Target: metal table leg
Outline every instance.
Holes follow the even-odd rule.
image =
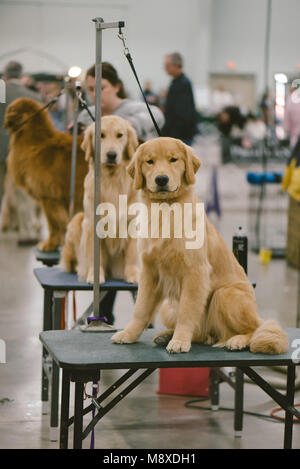
[[[46,372],[46,367],[50,368],[49,367],[49,363],[46,361],[50,358],[48,353],[43,346],[42,355],[42,379],[41,390],[42,410],[42,414],[47,414],[49,411],[48,407],[49,395],[49,369]],[[44,288],[43,320],[43,331],[51,330],[52,326],[52,299],[53,301],[52,291]]]
[[[209,391],[211,403],[211,410],[215,411],[218,410],[219,406],[219,385],[220,379],[216,371],[212,367],[210,370],[210,391]]]
[[[58,425],[59,403],[59,368],[53,359],[52,370],[52,376],[51,399],[51,404],[50,427],[50,441],[58,441]],[[65,291],[55,291],[53,294],[54,298],[52,316],[52,330],[61,330],[61,323],[62,301],[65,295]]]
[[[244,390],[244,376],[242,371],[238,368],[236,368],[235,375],[235,406],[234,421],[234,425],[235,437],[241,437],[243,426],[243,412]]]
[[[287,372],[287,388],[286,397],[289,405],[292,407],[294,406],[295,380],[295,365],[289,365]],[[286,409],[285,416],[284,442],[284,449],[291,449],[292,447],[293,422],[294,415]]]
[[[70,393],[70,373],[66,370],[63,371],[62,384],[61,407],[60,430],[60,449],[68,449],[68,443],[69,415]]]
[[[82,382],[75,381],[75,391],[74,414],[74,424],[73,447],[75,449],[82,449],[82,441],[83,419],[83,401],[84,383]]]

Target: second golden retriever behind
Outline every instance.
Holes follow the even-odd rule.
[[[119,195],[127,196],[128,205],[134,202],[138,192],[133,186],[132,181],[126,169],[138,145],[136,133],[131,124],[123,118],[115,116],[104,116],[101,121],[101,203],[109,203],[113,205],[118,213],[119,203]],[[85,152],[86,159],[89,163],[89,171],[84,182],[84,212],[73,218],[68,226],[65,244],[62,251],[61,264],[62,271],[70,271],[76,269],[79,278],[90,283],[94,283],[94,151],[95,125],[93,124],[86,129],[82,147]],[[100,241],[100,284],[109,278],[116,278],[123,279],[131,283],[138,283],[138,271],[137,240],[130,238],[107,238]],[[118,233],[119,221],[117,216],[116,232]]]

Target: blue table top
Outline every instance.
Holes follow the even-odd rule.
[[[285,354],[279,355],[255,354],[247,350],[241,351],[231,351],[204,344],[192,344],[191,350],[187,353],[169,354],[164,347],[157,346],[153,341],[153,337],[160,331],[153,329],[145,330],[137,343],[129,344],[113,344],[111,340],[112,332],[89,333],[76,330],[62,331],[47,331],[40,333],[40,340],[60,367],[67,369],[85,370],[92,369],[167,368],[177,367],[248,366],[271,366],[280,365],[285,366],[293,364],[292,355],[295,350],[295,339],[300,340],[300,329],[288,328],[286,331],[289,337],[289,349]],[[298,361],[300,366],[300,352]]]
[[[93,285],[78,280],[77,274],[67,273],[62,271],[57,267],[43,267],[34,269],[34,274],[37,279],[43,288],[57,291],[58,290],[68,291],[66,290],[93,290]],[[119,290],[134,291],[139,287],[135,284],[128,283],[121,280],[116,280],[114,279],[101,284],[101,290]]]

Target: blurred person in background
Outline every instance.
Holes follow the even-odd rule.
[[[130,121],[137,133],[139,141],[142,142],[154,137],[158,136],[150,116],[145,103],[127,98],[123,83],[114,67],[109,62],[102,62],[102,84],[101,107],[102,116],[111,115],[116,115]],[[95,72],[95,67],[94,65],[87,70],[85,82],[87,92],[89,93],[91,100],[95,103],[95,89],[96,85]],[[82,126],[86,127],[93,122],[87,111],[83,110],[78,117],[78,123]],[[164,118],[162,113],[159,108],[155,106],[150,106],[159,128],[161,128],[164,122]],[[95,116],[95,104],[89,108],[91,113]]]
[[[49,111],[50,116],[56,129],[63,132],[65,131],[65,122],[64,118],[65,114],[65,104],[66,98],[64,94],[62,94],[55,103],[50,106]],[[59,81],[52,81],[47,84],[45,91],[45,103],[50,102],[54,98],[58,96],[62,89]]]
[[[152,105],[159,106],[159,96],[153,91],[151,81],[146,81],[144,85],[144,87],[143,91],[145,96],[148,103]]]
[[[273,107],[273,103],[271,95],[269,89],[267,88],[263,95],[260,103],[260,107],[262,118],[268,128],[274,125]]]
[[[220,139],[222,159],[222,164],[226,164],[231,162],[231,145],[233,141],[241,142],[243,135],[244,129],[247,119],[242,113],[239,107],[235,106],[228,106],[223,109],[216,117],[216,125],[220,133]]]
[[[286,133],[290,139],[290,144],[291,148],[294,148],[300,136],[300,104],[299,87],[297,88],[291,87],[289,96],[288,96],[285,109],[284,120],[283,126]]]
[[[169,87],[164,107],[165,123],[162,130],[162,135],[180,139],[186,144],[191,145],[194,137],[197,132],[196,119],[196,112],[192,86],[191,82],[183,72],[183,61],[182,56],[178,53],[173,53],[165,56],[165,70],[173,79]]]
[[[221,112],[224,108],[230,106],[234,106],[234,101],[233,97],[229,91],[227,91],[223,85],[219,85],[213,92],[212,95],[211,100],[212,98],[211,110],[213,114],[217,114]]]
[[[21,84],[32,91],[37,92],[39,92],[38,91],[34,77],[32,75],[24,74],[21,77],[20,82]]]
[[[251,141],[259,141],[264,139],[267,135],[267,129],[265,124],[261,117],[250,112],[247,117],[247,120],[244,129],[244,138],[246,138],[250,140]]]

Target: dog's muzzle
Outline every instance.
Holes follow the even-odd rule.
[[[157,190],[160,192],[161,191],[166,191],[168,190],[167,186],[169,182],[169,177],[166,175],[159,175],[155,177],[155,182],[157,186]]]
[[[108,151],[106,154],[107,159],[106,163],[111,165],[114,164],[116,164],[117,158],[117,153],[114,151]]]

